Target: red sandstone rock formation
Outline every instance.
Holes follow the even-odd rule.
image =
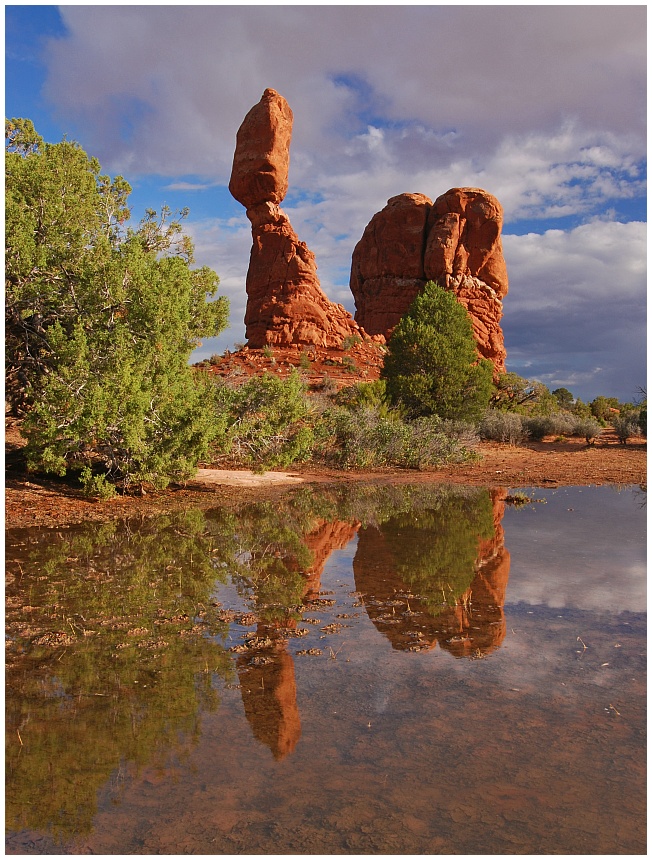
[[[245,319],[248,347],[259,348],[268,345],[310,344],[322,347],[339,347],[346,336],[365,334],[343,306],[329,301],[320,287],[314,255],[298,238],[287,217],[279,207],[287,192],[290,145],[293,115],[285,99],[272,89],[267,89],[259,102],[247,114],[238,132],[229,189],[234,197],[245,206],[252,225],[253,242],[246,284],[248,298]]]
[[[387,338],[426,282],[431,279],[453,292],[469,312],[480,356],[492,360],[497,373],[504,372],[506,355],[501,327],[502,300],[509,290],[500,236],[503,216],[502,208],[496,198],[481,189],[456,187],[438,198],[434,204],[426,196],[419,194],[402,194],[390,199],[386,207],[373,217],[353,253],[350,285],[356,302],[356,320],[370,335],[382,334]]]

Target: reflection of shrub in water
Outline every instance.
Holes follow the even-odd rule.
[[[13,602],[29,602],[30,609],[7,614],[9,630],[24,628],[9,650],[7,677],[7,826],[13,829],[50,827],[61,835],[90,831],[98,790],[121,763],[149,764],[174,750],[179,754],[197,734],[199,709],[215,709],[219,703],[211,681],[213,671],[229,678],[232,663],[222,646],[202,633],[223,634],[226,628],[211,612],[208,601],[217,574],[211,560],[211,538],[203,534],[203,515],[196,513],[152,520],[135,531],[115,523],[55,533],[40,533],[21,562]],[[46,644],[63,641],[67,645],[54,649]]]
[[[81,833],[90,830],[98,790],[123,762],[145,765],[184,749],[197,734],[200,709],[218,707],[211,675],[232,676],[232,658],[216,640],[227,632],[217,607],[210,606],[215,582],[231,576],[242,596],[253,603],[260,621],[273,624],[297,617],[314,556],[305,540],[325,522],[380,524],[398,561],[402,578],[440,608],[443,589],[450,600],[472,576],[479,537],[493,534],[489,495],[467,490],[452,497],[444,487],[360,487],[314,494],[303,490],[281,503],[243,506],[237,514],[223,509],[156,518],[134,525],[112,523],[24,537],[29,545],[8,569],[17,577],[7,596],[22,608],[7,612],[8,631],[15,636],[8,653],[7,692],[7,822],[10,829],[52,827],[58,834]],[[411,522],[410,511],[417,511],[416,527]],[[68,643],[52,648],[46,643]]]
[[[252,604],[261,620],[271,623],[298,617],[296,610],[301,601],[305,585],[302,573],[312,565],[313,557],[303,540],[314,524],[316,518],[300,507],[283,506],[282,513],[278,505],[264,503],[242,507],[237,514],[219,509],[210,511],[207,516],[207,524],[212,535],[217,538],[218,552],[216,556],[227,569],[241,596]]]
[[[437,507],[392,517],[379,527],[387,546],[393,557],[396,573],[426,604],[430,612],[436,613],[448,606],[453,606],[470,585],[475,575],[479,541],[494,537],[493,507],[488,491],[483,490],[470,495],[447,494],[440,499]]]

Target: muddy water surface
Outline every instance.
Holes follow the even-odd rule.
[[[55,530],[10,531],[7,535],[7,853],[198,854],[357,854],[644,853],[645,845],[645,511],[640,490],[590,487],[511,491],[419,486],[294,493],[284,504],[244,506],[238,515],[218,509],[134,522]]]

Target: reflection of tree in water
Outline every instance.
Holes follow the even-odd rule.
[[[128,761],[142,766],[184,752],[199,734],[199,709],[216,709],[218,701],[211,679],[214,672],[229,678],[232,662],[224,647],[204,634],[225,635],[226,625],[217,618],[209,600],[216,578],[211,537],[204,534],[204,516],[196,512],[152,520],[131,528],[113,523],[59,531],[10,533],[7,540],[9,576],[7,622],[10,639],[7,658],[6,688],[7,772],[6,803],[7,826],[12,829],[49,827],[62,836],[90,831],[98,789]]]
[[[434,506],[413,516],[391,516],[378,525],[361,529],[354,564],[356,588],[362,594],[369,617],[397,649],[420,650],[431,647],[437,643],[457,656],[483,656],[501,643],[506,632],[503,608],[509,568],[509,555],[504,547],[501,521],[504,510],[504,493],[490,493],[486,490],[456,492],[448,490]]]

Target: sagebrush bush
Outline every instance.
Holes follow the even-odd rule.
[[[525,415],[513,412],[505,412],[495,409],[489,409],[478,426],[479,437],[485,440],[501,442],[517,445],[525,443],[529,439],[540,441],[546,436],[583,436],[589,445],[598,435],[603,428],[596,419],[579,418],[571,413],[562,411],[545,415]]]
[[[223,383],[219,386],[221,407],[227,414],[227,431],[221,441],[221,449],[217,454],[217,459],[226,459],[236,463],[248,465],[257,470],[288,466],[292,463],[304,461],[310,457],[314,442],[314,435],[306,386],[296,371],[285,379],[270,373],[257,377],[253,377],[239,387],[231,387]]]
[[[314,455],[325,463],[346,469],[353,468],[357,469],[390,466],[419,469],[444,463],[463,462],[474,456],[471,446],[476,437],[469,426],[444,422],[435,417],[404,421],[398,413],[384,410],[378,406],[358,406],[351,409],[336,408],[322,416],[321,437]]]
[[[640,431],[638,419],[638,415],[633,413],[626,413],[614,417],[611,421],[612,425],[621,444],[625,445],[632,436],[638,435]]]
[[[548,416],[549,426],[549,433],[557,436],[562,435],[566,436],[570,435],[574,435],[574,429],[577,422],[577,417],[568,412],[555,412]]]
[[[495,409],[489,409],[479,424],[478,432],[481,438],[485,440],[507,443],[514,445],[522,444],[527,439],[527,433],[523,425],[523,418],[519,413],[505,412]]]
[[[598,420],[591,418],[587,418],[583,419],[580,419],[575,422],[572,435],[583,437],[588,445],[593,445],[595,441],[602,431],[603,427]]]
[[[534,415],[524,417],[523,424],[525,430],[529,438],[535,441],[541,441],[546,435],[550,435],[554,432],[552,420],[550,416],[538,415]]]

